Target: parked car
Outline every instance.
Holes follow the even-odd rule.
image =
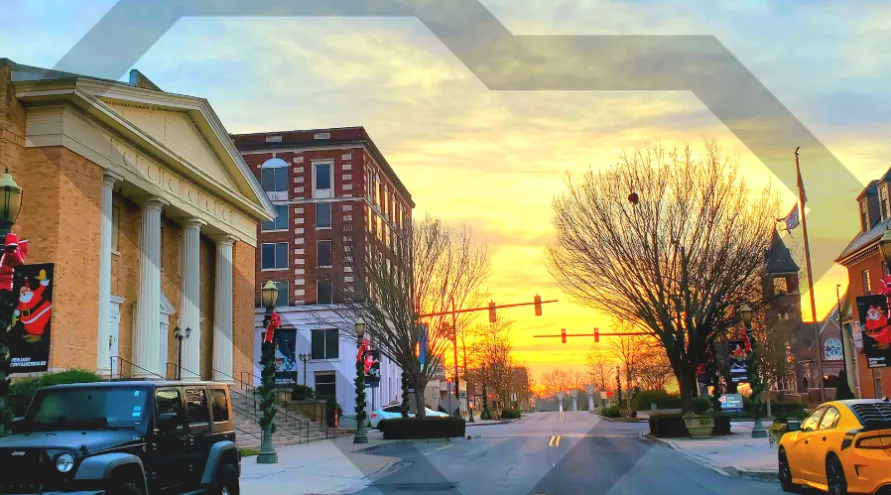
[[[370,424],[372,428],[377,428],[380,421],[387,419],[393,419],[402,417],[401,410],[401,405],[393,405],[372,411],[370,417]],[[429,408],[425,407],[426,417],[448,417],[448,415],[442,412],[434,411]],[[415,417],[415,413],[409,413],[408,417]]]
[[[147,382],[106,382],[52,386],[38,390],[24,417],[13,422],[13,435],[0,440],[0,493],[76,493],[80,495],[141,495],[191,492],[238,495],[241,466],[240,453],[236,447],[229,388],[224,384],[201,382]]]
[[[891,490],[891,425],[891,402],[888,398],[833,401],[822,404],[796,429],[785,434],[779,442],[778,455],[779,477],[782,489],[787,492],[795,492],[802,485],[835,494],[858,493],[876,493],[879,489]]]

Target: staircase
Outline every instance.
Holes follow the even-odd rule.
[[[260,405],[261,397],[253,388],[243,383],[237,383],[236,386],[230,386],[230,395],[234,417],[234,425],[236,432],[236,442],[239,448],[260,449],[262,430],[259,424],[261,414]],[[276,431],[273,435],[273,444],[277,447],[323,440],[334,436],[333,430],[304,418],[277,406],[278,413],[275,418]]]

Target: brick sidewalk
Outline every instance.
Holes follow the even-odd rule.
[[[678,438],[668,439],[658,439],[647,435],[647,439],[668,445],[682,455],[711,468],[729,475],[772,480],[777,480],[777,450],[770,445],[768,438],[751,438],[753,422],[733,422],[731,428],[733,435],[712,437],[705,439]]]

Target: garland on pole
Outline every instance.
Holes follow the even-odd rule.
[[[410,411],[410,394],[409,390],[411,387],[409,386],[410,378],[408,373],[404,368],[402,374],[402,379],[401,384],[402,394],[401,411],[403,418],[407,418]]]
[[[276,427],[274,419],[277,412],[276,401],[276,396],[277,390],[275,382],[275,356],[274,333],[280,324],[280,316],[276,313],[272,313],[263,344],[262,345],[262,359],[261,384],[259,391],[261,398],[260,407],[261,411],[261,415],[259,423],[262,428],[269,426],[272,433],[276,432]]]
[[[365,368],[363,360],[357,359],[355,368],[356,370],[356,376],[354,381],[355,385],[356,399],[356,403],[355,407],[357,426],[364,423],[366,416],[366,397],[364,381]]]

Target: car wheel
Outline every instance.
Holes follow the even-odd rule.
[[[798,493],[798,486],[794,484],[793,485],[791,471],[787,456],[784,450],[780,450],[778,458],[778,475],[781,487],[784,492],[794,493]]]
[[[226,464],[221,468],[214,493],[216,495],[239,495],[240,489],[238,472],[235,466],[231,464]]]
[[[831,495],[847,495],[847,485],[842,464],[836,456],[832,455],[827,459],[826,466],[826,475],[828,487],[828,493]]]

